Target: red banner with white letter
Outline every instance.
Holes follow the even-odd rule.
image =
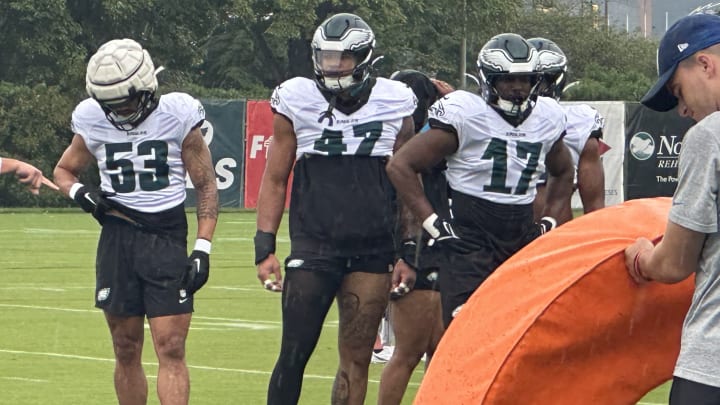
[[[245,155],[245,175],[244,208],[256,208],[259,190],[267,159],[270,144],[273,133],[273,114],[270,108],[270,102],[265,100],[258,100],[254,101],[247,101],[247,115]],[[286,201],[286,207],[289,207],[289,192]],[[292,177],[288,182],[288,188],[291,183]]]

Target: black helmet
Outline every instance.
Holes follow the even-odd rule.
[[[316,81],[321,88],[334,93],[339,93],[359,87],[369,78],[373,49],[375,45],[375,37],[371,28],[357,15],[346,13],[334,15],[323,22],[316,30],[311,44],[313,52],[312,56]],[[342,62],[350,59],[354,62],[345,66]]]
[[[498,110],[505,116],[513,119],[524,117],[531,109],[537,96],[537,86],[539,75],[536,70],[538,51],[521,36],[513,33],[505,33],[494,36],[486,43],[479,53],[477,63],[481,85],[482,96],[488,103]],[[497,78],[509,75],[516,75],[529,76],[531,81],[532,89],[527,97],[508,100],[501,98],[495,86]]]
[[[437,89],[428,76],[418,71],[409,69],[393,72],[389,79],[400,81],[406,84],[412,89],[418,100],[417,106],[413,114],[413,119],[416,133],[420,132],[427,120],[429,107],[440,97]]]
[[[566,83],[567,59],[564,53],[557,44],[550,40],[538,37],[527,40],[538,50],[538,72],[542,74],[543,82],[540,86],[539,95],[547,97],[551,97],[559,100],[564,90]]]

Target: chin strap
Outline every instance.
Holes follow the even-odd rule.
[[[335,107],[335,106],[337,99],[337,95],[333,93],[329,102],[329,104],[328,108],[318,119],[318,123],[322,123],[322,121],[326,118],[328,119],[330,127],[331,125],[332,127],[334,120],[334,116],[332,112]]]

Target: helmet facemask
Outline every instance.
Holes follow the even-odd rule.
[[[540,87],[540,81],[537,75],[533,74],[506,74],[502,75],[493,75],[485,79],[487,84],[484,91],[488,92],[486,99],[506,115],[512,117],[518,117],[533,107],[538,95],[538,91]],[[512,89],[513,90],[503,89],[504,85],[498,82],[505,80],[521,80],[523,79],[527,80],[528,89],[527,91]]]
[[[158,101],[155,95],[158,86],[156,75],[162,68],[155,69],[149,53],[136,42],[130,39],[111,40],[102,45],[89,61],[86,74],[86,90],[89,96],[96,100],[102,108],[111,124],[120,130],[127,131],[135,128],[141,124],[157,106]]]
[[[157,100],[152,92],[143,91],[128,98],[124,98],[116,100],[97,100],[112,125],[121,130],[128,131],[137,127],[154,109],[157,105]]]
[[[331,91],[340,93],[351,90],[361,84],[368,78],[369,74],[368,64],[371,52],[372,53],[371,49],[367,48],[359,52],[315,49],[313,55],[313,59],[315,62],[315,71],[318,72],[318,81],[322,81],[322,86]]]

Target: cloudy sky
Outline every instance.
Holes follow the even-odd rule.
[[[610,23],[618,28],[623,30],[628,29],[632,32],[637,31],[642,32],[643,20],[641,14],[642,4],[644,1],[650,4],[652,15],[652,19],[648,19],[648,25],[651,22],[652,27],[648,27],[648,34],[659,38],[666,31],[666,21],[668,26],[697,7],[712,2],[708,0],[607,0]],[[604,13],[605,0],[594,0],[600,7],[600,11]]]

